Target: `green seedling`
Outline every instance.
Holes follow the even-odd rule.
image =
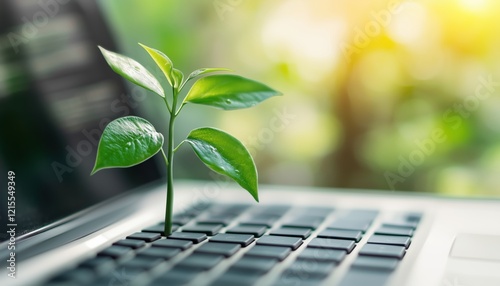
[[[252,157],[243,144],[234,137],[220,130],[208,126],[192,130],[186,138],[176,145],[174,138],[174,123],[186,104],[197,104],[210,106],[225,110],[233,110],[251,107],[271,97],[280,95],[280,93],[261,83],[237,75],[214,73],[215,72],[228,72],[228,69],[216,68],[206,68],[195,70],[186,79],[180,70],[175,69],[172,62],[164,53],[141,44],[163,73],[172,93],[166,94],[160,82],[142,65],[130,58],[99,47],[109,66],[118,74],[133,83],[157,94],[164,103],[169,115],[168,134],[165,154],[164,147],[164,136],[155,130],[154,126],[145,119],[134,116],[128,116],[116,119],[107,125],[100,139],[95,164],[91,175],[105,168],[126,168],[142,163],[158,153],[162,153],[167,169],[167,188],[164,235],[171,235],[174,191],[173,178],[174,154],[182,144],[186,143],[191,146],[198,158],[209,168],[218,173],[229,177],[250,193],[258,203],[258,174]],[[184,96],[183,88],[190,80],[195,82]]]

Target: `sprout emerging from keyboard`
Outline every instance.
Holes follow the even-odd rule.
[[[232,136],[220,130],[208,127],[204,127],[192,130],[186,138],[176,145],[174,138],[174,122],[186,104],[198,104],[210,106],[226,110],[233,110],[251,107],[271,97],[280,95],[280,93],[263,84],[237,75],[217,73],[205,76],[207,74],[217,72],[228,72],[228,69],[216,68],[206,68],[195,70],[186,79],[180,70],[174,68],[172,61],[163,53],[155,49],[140,44],[148,53],[162,71],[171,90],[171,94],[167,94],[158,80],[143,66],[131,58],[115,53],[99,47],[107,62],[114,71],[131,82],[155,93],[164,103],[169,115],[169,124],[166,148],[166,154],[163,147],[165,139],[161,133],[157,132],[151,123],[141,117],[129,116],[119,118],[109,123],[104,130],[99,143],[95,165],[90,175],[107,168],[126,168],[142,163],[158,153],[162,153],[167,169],[167,188],[165,222],[165,235],[171,235],[173,206],[173,176],[174,154],[183,143],[190,145],[200,160],[209,168],[218,173],[229,177],[250,193],[258,203],[258,179],[256,167],[250,154],[241,142]],[[189,91],[184,96],[183,91],[185,83],[195,80]]]

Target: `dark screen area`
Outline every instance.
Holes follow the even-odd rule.
[[[134,97],[127,89],[120,77],[113,73],[102,58],[97,45],[113,50],[117,49],[95,1],[40,0],[7,1],[0,0],[0,153],[1,211],[2,229],[7,223],[7,172],[15,172],[16,232],[18,237],[124,192],[160,178],[160,174],[154,159],[129,169],[114,169],[102,171],[90,177],[94,162],[99,138],[105,126],[115,118],[138,113]],[[0,231],[0,241],[7,240],[6,230]]]

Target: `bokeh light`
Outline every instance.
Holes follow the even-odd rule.
[[[352,1],[289,1],[162,1],[108,0],[103,4],[126,53],[147,62],[147,58],[135,43],[143,42],[165,51],[181,69],[187,72],[198,67],[223,66],[264,82],[284,93],[283,97],[273,99],[252,110],[225,113],[219,111],[194,108],[196,114],[180,126],[179,133],[184,133],[192,127],[210,123],[231,132],[246,143],[256,157],[262,183],[268,183],[435,192],[450,195],[500,195],[500,116],[500,1],[486,0],[401,1],[396,0]],[[180,175],[187,178],[211,178],[203,172],[193,172],[183,160],[192,164],[189,154],[181,152]],[[288,114],[287,122],[274,130],[271,126],[280,112]],[[397,181],[388,180],[387,174],[398,175]],[[401,174],[407,163],[412,171]],[[154,103],[149,105],[150,112],[155,113]]]

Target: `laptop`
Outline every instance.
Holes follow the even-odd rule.
[[[176,181],[174,210],[174,233],[167,238],[163,232],[165,189],[164,169],[153,159],[129,169],[111,169],[89,176],[93,165],[99,137],[108,122],[123,115],[141,114],[135,106],[143,94],[135,92],[108,68],[96,46],[100,45],[119,52],[100,6],[92,0],[0,1],[0,174],[2,178],[0,250],[0,285],[277,285],[408,286],[436,285],[443,286],[500,286],[500,201],[496,199],[451,198],[425,194],[370,190],[266,185],[260,185],[260,203],[256,203],[238,187],[223,178],[211,181]]]

